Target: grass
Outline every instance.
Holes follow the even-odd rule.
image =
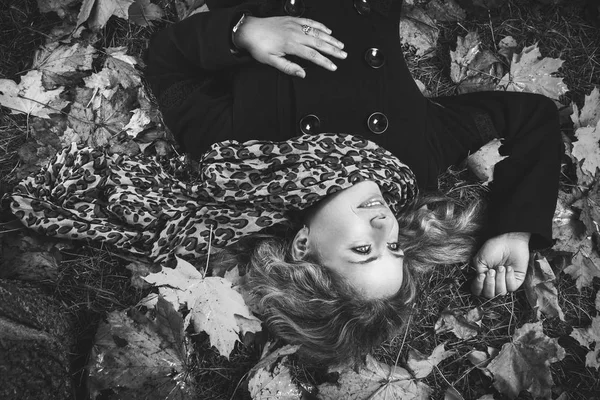
[[[465,287],[469,277],[468,266],[454,266],[433,271],[423,282],[424,288],[405,332],[382,345],[375,354],[377,359],[386,363],[403,365],[411,348],[428,355],[440,342],[457,354],[442,363],[424,381],[432,388],[435,398],[443,398],[446,387],[453,386],[468,400],[493,392],[490,379],[465,359],[471,349],[500,348],[510,340],[516,328],[536,319],[522,291],[500,298],[489,300],[474,298]],[[470,16],[460,23],[439,23],[440,36],[435,53],[419,58],[408,50],[405,57],[415,77],[421,80],[434,95],[448,95],[456,93],[456,85],[449,80],[449,50],[455,46],[457,34],[463,36],[469,31],[478,31],[485,47],[494,50],[499,38],[511,35],[523,46],[538,43],[543,55],[566,60],[560,72],[571,91],[562,100],[582,106],[584,95],[600,84],[600,30],[581,13],[583,2],[567,2],[557,5],[543,5],[522,0],[510,0],[499,9]],[[84,245],[64,252],[56,280],[43,282],[76,318],[79,343],[73,362],[79,398],[86,397],[84,367],[97,324],[106,313],[133,305],[147,293],[130,287],[127,260],[108,249]],[[554,319],[543,319],[545,333],[554,338],[566,349],[566,357],[551,366],[555,384],[553,399],[564,391],[569,391],[569,399],[599,399],[600,383],[597,371],[584,367],[586,351],[568,336],[574,327],[586,327],[597,313],[594,306],[595,295],[600,286],[597,279],[592,287],[579,292],[570,277],[559,273],[557,283],[560,304],[565,314],[565,322]],[[191,358],[189,370],[197,387],[198,399],[248,399],[249,395],[244,387],[248,371],[258,361],[266,336],[248,337],[244,344],[238,344],[229,361],[217,354],[204,334],[193,338],[195,350]],[[15,0],[0,3],[0,78],[15,79],[30,67],[34,51],[45,40],[46,33],[62,22],[51,15],[40,15],[35,0]],[[14,187],[19,166],[18,148],[28,139],[29,121],[23,116],[0,113],[0,196]],[[450,334],[435,335],[435,322],[443,309],[466,310],[481,305],[485,311],[481,331],[474,339],[460,340]],[[142,28],[114,18],[100,34],[99,47],[126,46],[131,54],[141,55],[151,34],[161,26]],[[440,180],[441,190],[466,203],[485,195],[485,188],[475,182],[466,170],[458,168],[448,171]],[[308,369],[295,362],[292,369],[294,378],[313,394],[315,385],[330,378],[324,371]],[[12,217],[4,209],[0,216],[0,234],[13,232]],[[558,269],[564,264],[564,255],[546,251],[546,255]],[[174,15],[174,7],[166,0],[161,3],[168,8],[168,15]],[[571,126],[564,125],[564,132],[572,137]],[[570,191],[569,179],[561,190]],[[532,397],[524,392],[518,398],[525,399]],[[566,169],[565,176],[573,176],[573,172]]]

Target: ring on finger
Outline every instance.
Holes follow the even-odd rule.
[[[313,28],[308,25],[302,25],[302,30],[305,35],[310,35],[310,32],[311,34]]]

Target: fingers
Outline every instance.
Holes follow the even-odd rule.
[[[303,78],[307,75],[306,74],[302,67],[282,57],[272,57],[266,62],[275,68],[289,75],[296,76]]]
[[[310,19],[304,18],[297,18],[297,22],[301,25],[305,25],[309,26],[314,29],[317,29],[324,32],[328,34],[332,34],[332,31],[323,24],[319,22]]]
[[[506,270],[504,266],[499,266],[496,274],[495,285],[495,295],[503,295],[507,294],[507,293]]]
[[[487,273],[483,284],[483,288],[482,295],[486,298],[493,298],[495,295],[496,279],[496,272],[494,269],[490,269]]]
[[[336,71],[337,67],[333,62],[323,55],[318,51],[312,48],[304,46],[299,46],[290,54],[292,54],[310,61],[315,64],[327,69],[331,71]]]
[[[515,271],[510,265],[507,269],[507,290],[511,292],[516,290],[523,284],[525,277],[526,273],[521,271]]]
[[[479,273],[476,278],[472,281],[471,286],[471,291],[474,295],[479,296],[482,294],[484,282],[486,275],[485,273]]]

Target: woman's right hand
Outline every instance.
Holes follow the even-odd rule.
[[[278,17],[260,18],[248,16],[244,22],[233,37],[234,45],[241,50],[247,51],[253,58],[262,63],[270,65],[287,74],[304,78],[306,74],[303,68],[287,59],[286,56],[291,55],[303,58],[334,72],[338,68],[327,56],[344,59],[348,56],[343,50],[344,44],[330,35],[332,31],[319,22],[304,18],[288,17]],[[303,32],[303,26],[309,26],[308,33]]]

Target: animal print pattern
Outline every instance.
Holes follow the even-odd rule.
[[[176,171],[168,171],[156,160],[141,156],[109,155],[103,151],[73,145],[62,150],[37,175],[27,178],[18,185],[10,197],[12,211],[26,226],[46,235],[69,239],[102,241],[125,251],[146,256],[160,263],[173,254],[189,260],[206,255],[210,246],[216,250],[234,242],[243,236],[285,221],[287,211],[305,209],[328,195],[365,180],[377,182],[394,214],[401,212],[417,195],[417,186],[412,171],[386,150],[371,142],[356,136],[337,134],[321,134],[300,137],[281,142],[253,141],[244,142],[228,141],[214,144],[200,161],[200,178],[192,183],[175,178]]]

